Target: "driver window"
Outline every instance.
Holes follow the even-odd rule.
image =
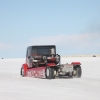
[[[31,56],[31,49],[29,47],[28,52],[28,57]]]
[[[37,54],[36,49],[34,49],[33,48],[32,53],[33,56]]]

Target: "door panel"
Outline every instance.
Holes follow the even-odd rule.
[[[32,77],[41,78],[45,78],[45,71],[46,67],[44,66],[45,67],[40,67],[28,69],[26,73],[27,73],[27,76]]]

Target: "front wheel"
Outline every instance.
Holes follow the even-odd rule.
[[[24,68],[22,66],[20,73],[20,75],[24,77],[25,76],[24,72]]]
[[[82,71],[81,66],[75,66],[74,71],[75,74],[74,77],[79,78],[81,77],[82,73]]]
[[[54,71],[55,73],[54,68],[51,67],[47,67],[46,72],[46,78],[49,79],[54,79],[55,77],[54,73]]]

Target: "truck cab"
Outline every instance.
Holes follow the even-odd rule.
[[[43,45],[39,46],[30,46],[27,48],[26,59],[26,63],[28,64],[28,68],[36,67],[45,66],[46,66],[47,63],[57,63],[57,59],[56,50],[56,46],[54,45]],[[55,57],[56,59],[54,59]]]

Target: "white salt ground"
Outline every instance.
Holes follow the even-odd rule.
[[[61,59],[61,63],[70,63],[73,61],[79,61],[83,64],[81,65],[82,69],[82,77],[80,78],[67,79],[65,78],[48,80],[46,79],[33,78],[27,77],[21,77],[20,74],[20,70],[21,66],[25,61],[25,59],[24,58],[14,59],[0,59],[0,100],[100,100],[100,57],[71,57],[67,58],[63,58]]]

